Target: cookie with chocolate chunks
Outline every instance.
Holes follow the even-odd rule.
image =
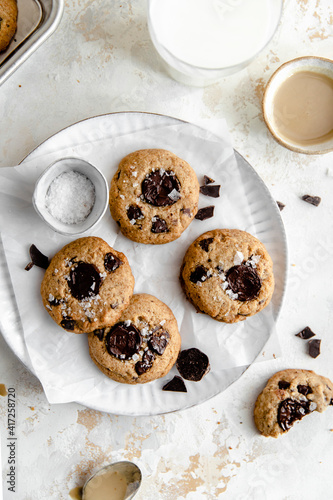
[[[246,232],[234,229],[216,229],[207,232],[198,237],[188,248],[183,259],[180,274],[180,281],[187,298],[199,312],[205,313],[217,320],[229,323],[240,321],[259,312],[269,304],[274,290],[274,278],[272,261],[265,247],[258,239]]]
[[[261,434],[267,437],[271,436],[275,438],[288,431],[295,423],[314,411],[323,412],[326,408],[332,404],[333,394],[333,384],[329,379],[319,375],[312,371],[299,369],[288,369],[278,372],[269,379],[265,387],[256,400],[254,411],[254,420],[257,428]]]
[[[195,172],[187,162],[169,151],[161,149],[146,149],[133,152],[122,159],[111,183],[109,200],[111,215],[118,224],[122,233],[133,241],[148,244],[163,244],[177,239],[189,225],[197,213],[199,196],[199,184]]]
[[[168,306],[152,295],[146,294],[134,294],[131,299],[129,306],[125,310],[115,325],[89,333],[88,338],[90,356],[99,369],[110,378],[118,382],[130,384],[146,383],[162,377],[168,373],[176,361],[180,350],[181,340],[176,319]]]
[[[103,328],[115,323],[129,303],[134,290],[134,278],[126,256],[110,247],[105,241],[97,237],[84,237],[76,240],[63,247],[52,259],[46,270],[41,286],[41,293],[44,306],[54,321],[67,330],[76,333],[86,333]]]

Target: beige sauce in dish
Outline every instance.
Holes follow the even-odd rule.
[[[98,474],[91,479],[86,485],[84,489],[84,500],[124,500],[127,488],[127,481],[124,475],[116,471],[105,471],[104,473]]]
[[[274,97],[273,108],[273,115],[276,128],[280,134],[288,140],[302,145],[317,144],[322,143],[333,138],[333,79],[323,74],[311,71],[299,71],[292,75],[284,82],[278,88]]]

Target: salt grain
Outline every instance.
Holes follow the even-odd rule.
[[[95,201],[95,189],[93,184],[89,178],[77,171],[64,172],[55,178],[49,186],[46,196],[45,205],[50,214],[56,219],[66,224],[75,224],[81,222],[87,218],[93,208]]]

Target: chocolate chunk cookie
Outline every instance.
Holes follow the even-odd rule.
[[[259,240],[248,233],[234,229],[217,229],[203,234],[192,243],[185,254],[181,268],[180,277],[181,284],[188,299],[196,308],[200,312],[206,313],[216,320],[231,323],[242,320],[257,313],[267,306],[271,299],[274,287],[273,265],[270,257],[264,246]]]
[[[146,383],[162,377],[168,373],[176,361],[180,350],[181,340],[176,319],[168,306],[152,295],[146,294],[134,294],[128,307],[123,313],[116,324],[110,327],[96,330],[88,335],[89,348],[90,356],[99,369],[106,375],[115,381],[130,384]]]
[[[120,163],[111,183],[110,194],[110,208],[112,216],[119,225],[123,234],[134,241],[147,244],[163,244],[177,239],[188,226],[193,219],[197,212],[199,193],[199,184],[195,173],[188,163],[169,151],[158,149],[147,149],[134,152],[125,157]]]
[[[77,333],[89,332],[115,323],[129,303],[134,287],[134,279],[126,256],[110,247],[105,241],[97,237],[85,237],[76,240],[63,247],[52,259],[45,273],[41,286],[41,292],[44,306],[54,321],[67,330]]]
[[[290,429],[297,420],[301,420],[304,416],[314,411],[323,412],[328,406],[333,404],[333,384],[329,379],[319,375],[312,371],[299,369],[286,369],[275,374],[268,381],[266,386],[256,400],[254,411],[254,419],[259,432],[265,436],[277,437]]]
[[[4,51],[8,46],[16,31],[17,25],[17,16],[18,12],[16,0],[0,0],[0,52]]]

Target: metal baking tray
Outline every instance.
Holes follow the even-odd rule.
[[[64,0],[17,0],[18,6],[17,32],[6,51],[0,54],[0,86],[56,29],[61,19],[64,6]]]

